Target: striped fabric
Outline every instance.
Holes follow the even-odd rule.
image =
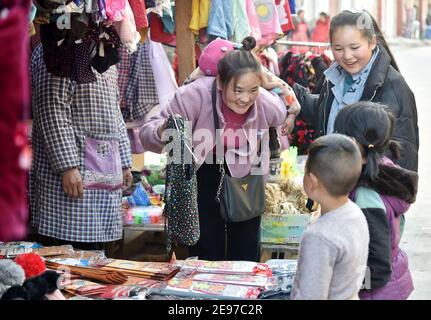
[[[84,190],[84,199],[71,199],[63,192],[60,173],[70,168],[78,167],[83,177],[84,169],[84,150],[85,136],[102,140],[113,139],[119,140],[122,168],[131,168],[130,146],[118,102],[117,69],[113,67],[103,74],[95,73],[97,78],[96,82],[87,84],[78,84],[68,78],[57,77],[47,72],[43,59],[43,49],[41,45],[34,50],[31,61],[33,122],[32,142],[34,157],[30,177],[30,190],[31,224],[40,234],[68,241],[85,242],[106,242],[120,239],[122,235],[122,223],[120,210],[121,190],[112,192],[103,190]]]
[[[125,94],[124,98],[126,103],[126,107],[123,111],[124,120],[127,122],[143,118],[153,107],[159,103],[155,81],[149,55],[150,49],[149,41],[148,40],[143,44],[138,44],[138,51],[129,56],[129,72],[127,85],[125,90]]]

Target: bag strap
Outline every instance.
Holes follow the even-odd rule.
[[[217,146],[220,140],[220,136],[217,132],[218,128],[220,130],[219,119],[216,108],[217,91],[216,84],[216,80],[214,80],[211,91],[212,101],[212,106],[214,122],[216,141],[216,150],[217,150]],[[219,204],[220,202],[220,195],[222,190],[224,177],[225,176],[224,161],[224,156],[223,159],[223,163],[219,160],[222,160],[217,158],[217,152],[216,153],[216,164],[219,162],[220,164],[219,170],[221,174],[221,176],[215,199]]]

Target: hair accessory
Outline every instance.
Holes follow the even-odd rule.
[[[368,149],[370,149],[374,148],[374,145],[373,144],[369,144],[368,147]]]

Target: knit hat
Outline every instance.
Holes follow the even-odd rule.
[[[218,71],[217,66],[218,62],[223,58],[225,54],[236,49],[241,47],[243,45],[234,43],[230,41],[218,38],[208,44],[208,46],[204,48],[198,61],[199,67],[203,72],[207,76],[214,76],[218,75]]]
[[[46,267],[45,263],[42,258],[38,254],[34,253],[25,253],[27,254],[23,254],[17,255],[17,256],[14,260],[14,262],[20,266],[21,266],[25,273],[25,278],[27,279],[38,276],[42,274],[46,271]]]
[[[2,259],[0,262],[0,298],[6,290],[13,286],[20,286],[24,283],[25,277],[25,273],[22,267],[17,264],[11,260],[7,259]]]

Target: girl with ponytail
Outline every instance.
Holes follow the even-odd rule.
[[[361,299],[371,299],[375,300],[388,299],[407,299],[413,290],[413,282],[408,266],[408,259],[406,253],[399,248],[401,233],[400,224],[404,214],[415,200],[417,191],[418,174],[395,165],[386,155],[396,159],[399,155],[399,144],[391,139],[394,129],[395,119],[387,107],[380,104],[369,102],[358,102],[342,109],[338,114],[334,124],[334,132],[347,135],[355,139],[361,151],[363,159],[362,173],[355,189],[349,197],[361,208],[368,222],[370,235],[368,266],[364,286],[359,295]]]

